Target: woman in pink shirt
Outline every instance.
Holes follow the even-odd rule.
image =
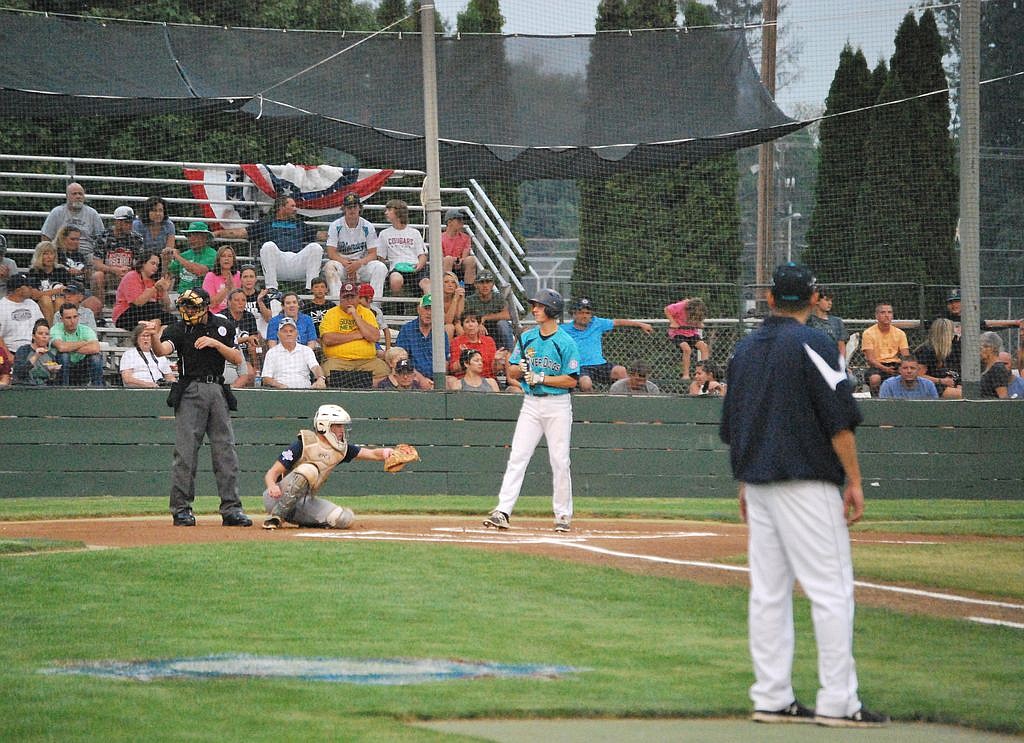
[[[136,259],[132,270],[123,277],[117,289],[112,315],[116,326],[125,330],[132,330],[139,321],[160,318],[162,323],[167,324],[175,321],[176,317],[170,312],[169,291],[171,284],[171,279],[168,275],[158,280],[154,279],[161,266],[160,254],[153,252],[146,252]]]
[[[227,297],[231,290],[242,287],[240,273],[237,269],[235,252],[230,246],[223,246],[217,251],[214,268],[206,273],[203,282],[203,289],[211,296],[210,312],[219,313],[223,311],[227,305]]]

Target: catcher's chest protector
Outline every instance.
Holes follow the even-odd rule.
[[[314,492],[319,489],[331,471],[345,458],[347,451],[347,443],[344,451],[339,451],[327,445],[323,444],[315,432],[308,430],[301,430],[299,434],[303,447],[303,453],[293,470],[303,475]]]

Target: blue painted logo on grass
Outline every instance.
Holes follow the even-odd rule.
[[[370,659],[258,656],[240,654],[145,661],[99,661],[82,663],[41,670],[47,674],[83,675],[144,681],[169,678],[182,679],[199,679],[225,677],[280,678],[296,678],[312,681],[375,685],[404,685],[443,681],[500,677],[555,678],[561,675],[587,670],[565,666],[521,664],[476,663],[463,661],[428,659]]]

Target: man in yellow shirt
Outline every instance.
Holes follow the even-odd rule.
[[[903,331],[892,324],[894,314],[892,305],[887,303],[878,303],[875,308],[876,324],[865,330],[861,339],[861,348],[869,367],[866,374],[872,397],[878,397],[880,386],[885,379],[899,374],[900,357],[909,355],[909,347],[906,335]]]
[[[328,377],[333,370],[354,370],[371,372],[375,380],[388,375],[391,369],[377,355],[375,345],[381,335],[374,312],[369,308],[359,304],[357,288],[353,283],[343,283],[340,288],[338,305],[327,311],[320,324],[321,341],[325,358],[322,368]]]

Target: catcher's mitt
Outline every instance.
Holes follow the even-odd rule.
[[[402,470],[409,463],[413,461],[422,461],[415,447],[409,444],[397,444],[384,462],[384,471],[392,473]]]

